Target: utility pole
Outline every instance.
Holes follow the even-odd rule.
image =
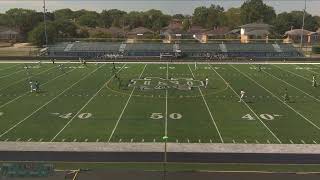
[[[46,10],[47,12],[46,8],[46,4],[45,0],[43,0],[43,12],[44,26],[45,40],[45,47],[49,46],[48,45],[48,39],[47,32],[46,17]]]
[[[300,45],[301,51],[303,47],[303,34],[305,22],[306,8],[306,0],[304,2],[303,20],[302,23],[301,34],[301,38]]]

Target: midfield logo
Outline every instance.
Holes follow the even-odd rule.
[[[204,83],[203,82],[199,80],[195,80],[191,78],[177,78],[165,79],[157,77],[147,77],[143,79],[132,79],[129,84],[128,87],[135,87],[140,89],[141,90],[150,90],[154,89],[158,90],[172,88],[180,90],[190,90],[195,87],[199,87],[204,86]]]

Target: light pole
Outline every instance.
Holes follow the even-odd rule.
[[[43,12],[44,26],[45,41],[45,45],[47,48],[48,44],[48,39],[47,32],[46,17],[46,4],[45,0],[43,0]]]
[[[167,168],[166,170],[167,158],[167,143],[168,135],[167,137],[166,135],[161,138],[163,139],[165,144],[164,150],[164,154],[163,169],[163,179],[166,180],[166,174]]]
[[[303,34],[305,22],[306,7],[306,0],[304,2],[303,20],[302,23],[301,34],[301,38],[299,39],[301,39],[300,43],[300,47],[302,51],[303,43]]]

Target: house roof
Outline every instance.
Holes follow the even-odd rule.
[[[242,28],[263,28],[267,29],[271,27],[271,25],[262,23],[249,23],[251,24],[246,24],[238,27]]]
[[[284,32],[286,33],[284,34],[287,35],[295,36],[303,34],[304,35],[308,35],[313,33],[314,32],[310,31],[303,29],[305,30],[299,29],[293,29],[289,31]]]
[[[229,28],[227,27],[217,27],[219,28],[215,28],[204,32],[202,33],[205,34],[209,36],[225,35],[226,34],[229,32]]]
[[[267,30],[251,30],[253,31],[245,32],[246,35],[263,36],[271,33]]]
[[[208,31],[200,26],[191,26],[189,30],[187,32],[191,34],[200,34],[206,31]]]
[[[127,33],[130,35],[144,34],[148,34],[153,33],[153,31],[147,28],[143,27],[140,27],[132,29],[130,32]]]

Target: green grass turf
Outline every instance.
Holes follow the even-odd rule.
[[[196,68],[191,64],[116,64],[116,70],[122,82],[119,88],[119,83],[113,76],[113,64],[88,64],[86,68],[79,64],[73,64],[65,63],[63,72],[56,64],[29,64],[29,76],[23,64],[0,64],[0,141],[35,141],[120,142],[161,142],[164,135],[169,137],[168,142],[212,143],[264,143],[309,144],[320,143],[320,122],[319,118],[320,96],[319,88],[312,87],[312,75],[316,75],[320,81],[320,65],[314,64],[274,64],[262,65],[262,71],[258,72],[258,65],[243,64],[239,65],[217,64],[198,64]],[[173,87],[158,90],[154,89],[158,81],[152,81],[148,87],[153,89],[144,90],[137,86],[128,87],[130,80],[148,78],[161,79],[165,82],[172,78],[181,78],[180,83],[187,83],[186,78],[192,78],[203,81],[207,76],[209,80],[208,87],[194,87],[190,90],[184,90]],[[39,81],[41,85],[40,93],[30,93],[29,79]],[[239,101],[238,94],[242,88],[246,93],[245,103]],[[284,88],[287,88],[290,99],[286,104],[283,100]]]

